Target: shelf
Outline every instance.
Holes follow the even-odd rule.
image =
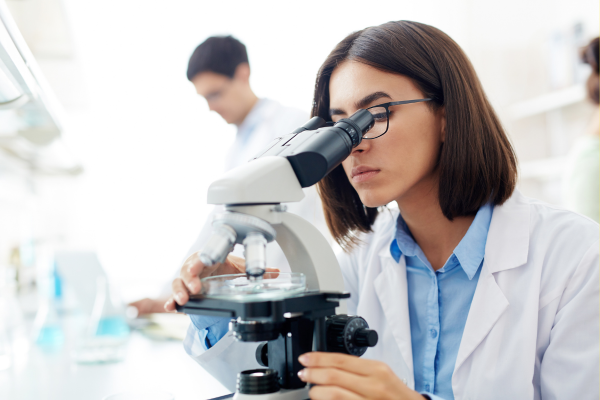
[[[586,91],[584,85],[577,85],[556,91],[514,104],[506,109],[506,113],[511,121],[515,121],[544,113],[584,101],[586,98]]]
[[[564,171],[564,168],[568,157],[550,157],[552,158],[547,158],[524,162],[520,163],[519,168],[519,179],[521,180],[534,179],[547,181],[560,179]]]

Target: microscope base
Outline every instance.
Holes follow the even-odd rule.
[[[237,400],[308,400],[309,398],[308,391],[308,387],[304,387],[306,388],[291,390],[287,390],[283,389],[279,391],[274,393],[255,395],[246,394],[238,393],[233,393],[228,395],[222,396],[208,400],[226,400],[230,399]]]
[[[274,393],[255,395],[238,393],[237,391],[232,398],[234,400],[305,400],[309,399],[308,391],[308,387],[303,388],[291,390],[282,389]]]

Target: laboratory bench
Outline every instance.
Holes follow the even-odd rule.
[[[157,339],[137,329],[133,329],[124,347],[125,351],[123,361],[99,364],[78,364],[73,357],[76,336],[81,329],[81,318],[75,315],[63,315],[64,342],[60,345],[48,348],[37,345],[30,337],[33,316],[25,317],[21,331],[12,331],[12,337],[3,337],[5,349],[8,340],[10,345],[10,359],[0,357],[0,400],[101,400],[108,395],[125,391],[145,391],[150,390],[168,392],[173,394],[175,400],[193,400],[206,399],[224,395],[229,392],[185,353],[181,340]],[[188,322],[179,320],[179,324]],[[174,315],[172,317],[188,318]]]

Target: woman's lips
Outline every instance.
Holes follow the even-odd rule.
[[[363,166],[359,166],[352,169],[351,176],[352,174],[352,181],[356,183],[361,183],[366,181],[372,178],[380,172],[380,170],[370,167]]]

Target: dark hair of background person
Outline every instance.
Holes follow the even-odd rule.
[[[439,202],[444,216],[450,220],[456,217],[476,214],[480,207],[489,201],[496,205],[504,203],[512,194],[517,180],[517,160],[513,148],[484,92],[472,65],[460,47],[447,35],[434,27],[411,21],[396,21],[365,29],[351,34],[341,41],[329,55],[319,70],[315,88],[312,115],[331,120],[329,113],[330,104],[329,85],[331,75],[336,66],[347,60],[363,63],[383,71],[406,76],[414,81],[423,93],[423,97],[434,99],[428,103],[433,110],[444,107],[446,118],[446,136],[441,148],[437,166],[439,170]],[[358,243],[357,232],[370,232],[378,213],[377,209],[364,206],[340,165],[317,185],[322,200],[327,224],[334,238],[346,251]]]
[[[600,93],[599,70],[599,38],[595,38],[583,49],[582,56],[583,62],[588,64],[592,67],[592,72],[588,78],[587,83],[588,96],[593,103],[600,104]]]
[[[211,72],[224,75],[230,78],[234,76],[237,66],[242,63],[248,63],[248,57],[245,45],[238,40],[231,36],[214,36],[207,39],[196,48],[190,58],[187,71],[187,77],[190,81],[197,75],[203,72]]]

